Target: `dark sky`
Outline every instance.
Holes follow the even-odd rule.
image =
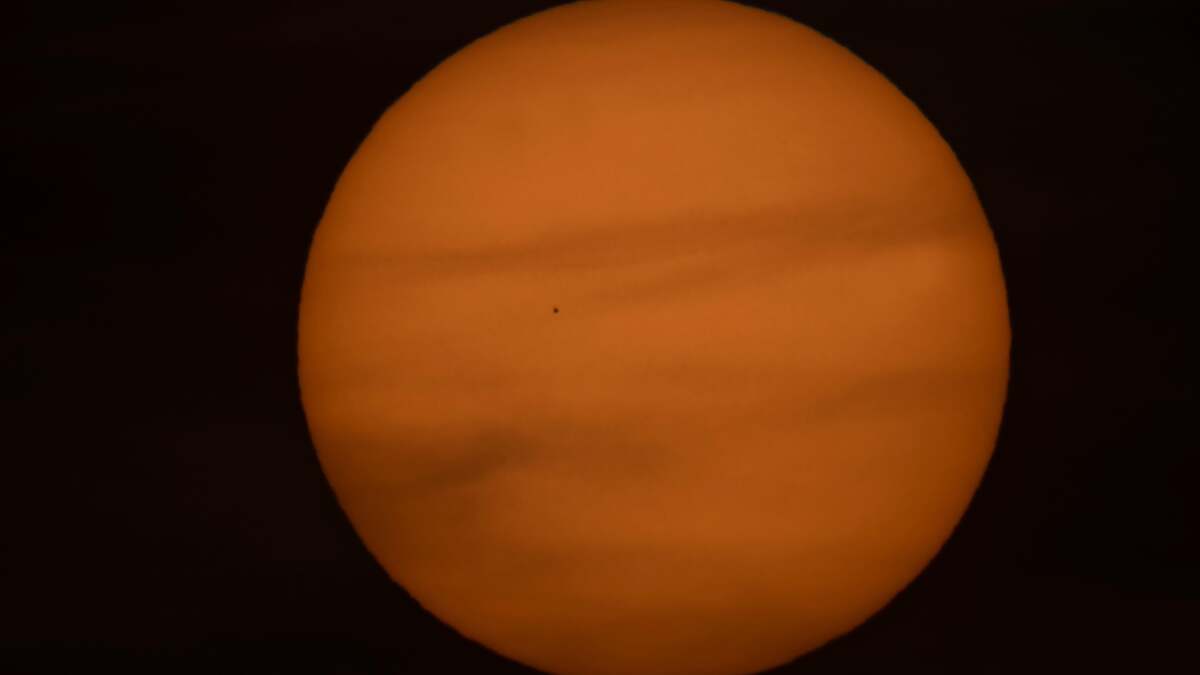
[[[530,672],[456,636],[392,584],[358,541],[321,475],[299,402],[295,366],[297,305],[308,244],[334,181],[377,117],[421,75],[473,39],[552,2],[426,3],[391,2],[129,3],[27,3],[6,11],[0,44],[0,161],[5,209],[0,217],[2,496],[0,552],[0,673],[136,671],[171,673],[523,673]],[[866,625],[777,673],[1087,671],[1116,664],[1158,670],[1190,654],[1200,597],[1196,576],[1194,381],[1184,366],[1184,321],[1197,304],[1183,289],[1189,215],[1191,118],[1183,100],[1194,79],[1196,23],[1185,19],[1183,2],[884,2],[751,2],[786,14],[838,40],[891,79],[939,127],[972,178],[996,235],[1007,278],[1013,333],[1011,388],[996,454],[975,500],[952,539],[920,578]]]

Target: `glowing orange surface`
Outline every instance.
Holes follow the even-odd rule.
[[[303,400],[322,465],[346,512],[375,557],[423,606],[474,640],[535,667],[561,673],[745,673],[780,664],[849,630],[880,608],[927,565],[963,513],[992,452],[1004,398],[1010,340],[1003,280],[993,239],[972,187],[946,144],[913,104],[870,67],[814,31],[773,14],[720,2],[587,2],[535,14],[474,43],[431,72],[387,111],[345,170],[315,236],[303,289],[299,348]]]

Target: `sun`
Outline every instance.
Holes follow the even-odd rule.
[[[834,42],[787,18],[730,2],[577,2],[527,17],[467,46],[419,81],[384,114],[343,172],[314,237],[304,281],[299,326],[299,371],[304,408],[323,469],[356,530],[379,563],[428,610],[472,640],[531,666],[551,672],[659,675],[749,673],[782,664],[856,627],[916,577],[947,539],[974,494],[994,447],[1006,390],[1010,337],[1002,268],[984,212],[954,153],[917,107],[875,70]]]

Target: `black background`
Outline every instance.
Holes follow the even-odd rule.
[[[0,214],[3,496],[0,544],[0,672],[357,673],[530,672],[463,639],[426,613],[391,582],[361,546],[324,481],[306,430],[295,377],[297,304],[309,239],[340,171],[379,114],[415,80],[469,41],[552,2],[427,3],[386,2],[132,3],[27,4],[4,9],[0,119],[4,207]],[[782,669],[780,673],[1092,671],[1113,666],[1191,671],[1200,592],[1196,578],[1194,387],[1184,368],[1184,321],[1197,305],[1184,291],[1190,134],[1183,98],[1192,85],[1197,25],[1184,17],[1185,4],[1089,2],[812,2],[759,2],[834,37],[893,80],[942,131],[972,178],[996,233],[1007,278],[1014,338],[1010,394],[996,454],[980,490],[954,537],[920,578],[859,630]]]

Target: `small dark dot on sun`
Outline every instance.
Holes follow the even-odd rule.
[[[557,307],[553,307],[553,313],[558,314],[559,312],[559,308]]]

